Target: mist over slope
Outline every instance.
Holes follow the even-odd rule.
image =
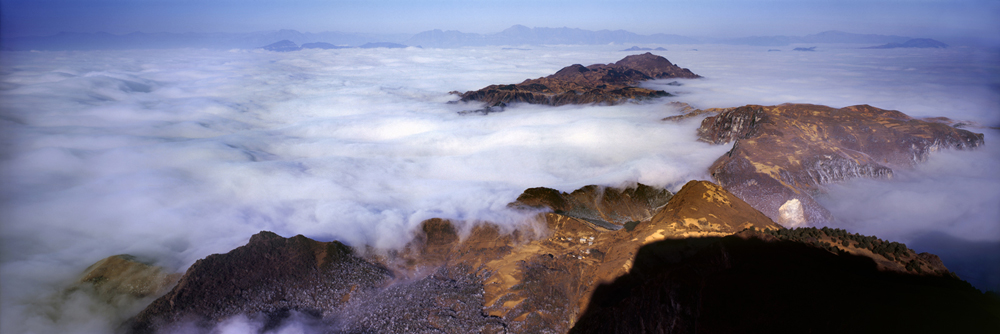
[[[813,53],[770,52],[758,47],[702,45],[655,53],[706,77],[681,81],[681,87],[649,82],[679,96],[643,104],[550,107],[521,105],[487,116],[457,114],[480,105],[446,103],[458,99],[449,93],[544,76],[570,64],[609,63],[624,56],[617,46],[536,47],[531,50],[499,50],[495,48],[306,50],[294,53],[188,50],[59,52],[4,52],[0,57],[0,140],[3,144],[0,195],[0,286],[3,332],[56,331],[76,328],[78,319],[101,318],[101,310],[84,301],[53,316],[45,297],[56,294],[89,264],[113,254],[127,253],[158,259],[160,264],[180,271],[207,254],[227,252],[260,230],[384,247],[404,244],[416,223],[431,217],[516,224],[525,218],[504,208],[524,189],[542,186],[567,191],[589,184],[618,185],[637,182],[675,188],[691,179],[709,179],[705,168],[730,148],[695,142],[698,120],[677,124],[658,121],[677,112],[664,103],[683,100],[701,108],[803,102],[841,107],[858,103],[899,110],[914,116],[946,116],[991,126],[1000,125],[997,54],[973,49],[894,50],[820,49]],[[930,231],[965,240],[1000,242],[1000,212],[983,208],[1000,200],[994,168],[1000,160],[989,133],[984,150],[935,154],[914,180],[860,181],[831,189],[830,200],[842,204],[840,212],[870,212],[881,218],[872,223],[845,223],[844,229],[903,240]],[[938,197],[901,203],[900,210],[853,201],[851,194],[873,192],[918,187],[969,205],[952,205],[954,214],[907,216],[905,208],[925,208]],[[94,320],[94,328],[117,325]]]

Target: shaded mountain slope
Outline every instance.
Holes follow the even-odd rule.
[[[139,333],[151,333],[166,330],[175,330],[184,326],[210,327],[227,318],[242,314],[264,318],[270,328],[282,319],[290,316],[294,310],[320,319],[330,311],[350,300],[353,294],[385,286],[394,276],[384,265],[357,256],[352,249],[338,242],[318,242],[299,235],[291,238],[284,238],[269,232],[262,232],[253,236],[247,244],[225,254],[215,254],[198,261],[190,267],[172,291],[155,301],[125,325],[128,332]]]
[[[1000,299],[981,293],[969,284],[948,275],[916,275],[880,270],[872,258],[834,252],[802,242],[779,238],[775,234],[748,230],[732,236],[661,241],[644,247],[637,253],[634,270],[612,283],[599,287],[586,311],[570,333],[762,333],[789,332],[814,333],[877,332],[938,333],[943,332],[988,333],[1000,330]]]
[[[337,242],[318,242],[299,235],[288,239],[266,231],[253,236],[246,246],[200,260],[187,271],[176,286],[123,326],[122,332],[145,333],[182,329],[188,332],[207,333],[231,317],[241,315],[259,323],[259,331],[273,330],[291,322],[318,333],[404,332],[565,333],[580,319],[576,330],[644,332],[663,327],[682,331],[725,332],[747,325],[749,329],[796,329],[809,324],[832,324],[832,329],[853,329],[856,323],[894,324],[902,320],[883,321],[877,316],[836,325],[850,308],[839,309],[846,298],[863,310],[890,305],[893,316],[913,312],[928,319],[964,312],[958,319],[973,325],[990,324],[988,316],[994,314],[986,296],[952,276],[934,255],[914,253],[903,245],[829,229],[784,229],[718,185],[703,181],[691,181],[671,197],[665,190],[641,185],[624,189],[588,186],[568,194],[545,188],[529,188],[511,207],[524,210],[543,210],[536,223],[513,228],[484,223],[465,228],[437,218],[423,222],[411,243],[401,250],[354,250]],[[604,228],[617,220],[604,220],[602,225],[572,215],[588,211],[589,217],[633,219],[616,228]],[[927,297],[941,304],[925,306]],[[938,316],[939,307],[950,308]],[[930,311],[912,311],[916,306]],[[817,313],[800,316],[805,310]]]
[[[184,327],[194,332],[209,332],[212,327],[240,313],[265,324],[264,328],[275,328],[286,321],[297,319],[325,332],[434,332],[475,332],[564,333],[582,311],[596,286],[629,272],[636,250],[644,244],[670,238],[730,234],[746,227],[775,230],[781,228],[762,215],[741,216],[742,212],[755,210],[718,186],[702,181],[691,181],[663,205],[665,190],[640,185],[630,189],[610,189],[592,186],[567,194],[554,192],[565,203],[580,203],[584,209],[633,220],[624,228],[610,229],[580,218],[553,212],[540,214],[538,224],[522,226],[513,230],[488,223],[478,224],[465,231],[450,222],[437,219],[425,221],[409,246],[399,251],[359,253],[337,242],[317,242],[301,236],[284,238],[265,231],[253,236],[248,244],[225,254],[211,255],[192,266],[172,291],[161,297],[123,327],[124,332],[145,333]],[[511,206],[531,210],[548,207],[554,202],[539,200],[537,189],[526,192]],[[690,215],[682,218],[663,212],[678,212],[689,210]]]
[[[615,63],[585,66],[578,64],[568,66],[547,77],[526,80],[518,84],[500,85],[491,85],[476,91],[470,91],[460,94],[460,101],[478,101],[490,106],[500,106],[517,102],[552,105],[581,104],[618,104],[626,101],[668,96],[668,92],[635,87],[639,83],[646,80],[672,78],[700,78],[688,69],[678,67],[665,58],[649,53],[644,54],[628,56]]]

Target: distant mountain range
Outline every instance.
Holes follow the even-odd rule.
[[[49,36],[9,38],[0,39],[0,50],[90,50],[113,49],[159,49],[182,48],[232,49],[255,49],[281,41],[287,40],[298,45],[321,42],[335,46],[359,46],[367,43],[388,41],[393,42],[403,41],[412,35],[406,34],[377,34],[334,32],[308,33],[284,29],[285,30],[250,32],[246,33],[149,33],[137,32],[119,35],[107,33],[74,33],[64,32]]]
[[[498,33],[488,34],[478,34],[436,30],[426,31],[415,35],[403,43],[410,45],[421,45],[427,47],[448,47],[494,45],[557,45],[562,44],[575,45],[622,44],[706,44],[710,43],[767,46],[782,46],[798,43],[834,43],[867,44],[902,43],[908,41],[909,37],[887,35],[857,34],[838,31],[830,31],[804,36],[759,36],[724,39],[698,38],[667,34],[641,35],[622,30],[607,30],[593,31],[570,28],[529,28],[522,25],[516,25]]]
[[[901,48],[946,48],[949,46],[947,44],[931,39],[922,38],[918,39],[912,39],[907,41],[903,43],[889,43],[882,45],[865,48],[867,49],[878,49]]]
[[[377,34],[334,32],[307,33],[291,30],[264,31],[245,33],[149,33],[137,32],[119,35],[107,33],[74,33],[64,32],[49,36],[5,38],[0,40],[0,50],[73,50],[199,48],[218,49],[255,49],[285,40],[304,47],[311,44],[321,48],[346,47],[350,46],[359,47],[371,43],[387,43],[437,48],[446,48],[470,46],[530,45],[681,44],[708,44],[712,43],[737,45],[780,46],[801,43],[898,44],[909,42],[911,37],[867,34],[857,34],[838,31],[830,31],[804,36],[757,36],[721,39],[699,38],[668,34],[642,35],[623,30],[603,30],[595,31],[572,28],[531,28],[521,25],[516,25],[497,33],[487,34],[466,33],[458,31],[430,30],[413,35],[405,34]]]
[[[289,40],[282,40],[259,48],[261,49],[278,52],[287,52],[296,51],[304,49],[333,49],[356,48],[361,48],[365,49],[374,48],[405,48],[408,46],[396,43],[386,42],[367,43],[357,47],[349,46],[341,46],[323,42],[306,43],[301,46]]]

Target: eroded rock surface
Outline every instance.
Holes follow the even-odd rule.
[[[107,257],[97,262],[86,269],[73,289],[78,289],[87,284],[91,285],[99,299],[108,303],[113,303],[120,298],[144,298],[163,294],[175,284],[182,275],[178,273],[173,273],[161,267],[143,263],[133,256],[124,254]]]
[[[518,84],[492,85],[481,89],[460,94],[462,101],[477,101],[484,102],[488,108],[495,107],[517,102],[552,105],[581,104],[618,104],[626,101],[668,96],[668,92],[635,87],[639,83],[646,80],[673,78],[700,78],[688,69],[678,67],[665,58],[649,53],[628,56],[616,63],[585,66],[578,64],[568,66],[547,77],[526,80]]]
[[[706,118],[699,129],[700,140],[716,144],[732,144],[734,148],[711,165],[710,172],[718,183],[779,223],[791,228],[810,222],[823,222],[830,219],[828,211],[815,202],[812,195],[820,191],[822,185],[857,178],[890,178],[894,168],[907,168],[927,158],[928,154],[939,149],[969,149],[984,144],[983,135],[954,127],[937,121],[915,119],[900,112],[861,105],[837,109],[824,106],[804,104],[785,104],[776,106],[747,105],[743,107],[713,110],[717,115]]]
[[[570,193],[565,193],[552,189],[542,187],[527,189],[511,206],[520,207],[547,208],[553,210],[557,214],[584,220],[606,229],[616,230],[630,222],[648,220],[660,208],[665,205],[672,196],[666,189],[656,188],[641,184],[637,184],[634,188],[619,189],[592,185],[581,188]]]
[[[259,331],[269,331],[294,321],[313,332],[332,333],[404,332],[411,333],[566,333],[583,313],[599,312],[608,302],[608,294],[597,290],[604,284],[618,285],[622,278],[646,274],[657,260],[708,271],[680,277],[676,283],[687,296],[663,307],[689,313],[697,307],[698,288],[692,288],[689,278],[729,270],[743,259],[769,255],[737,245],[711,246],[719,238],[739,232],[763,240],[784,242],[792,257],[807,262],[814,257],[825,264],[829,257],[853,256],[885,271],[939,277],[951,277],[939,260],[928,254],[916,254],[903,246],[836,230],[787,230],[718,185],[705,181],[691,181],[671,197],[667,190],[641,185],[624,189],[587,186],[569,194],[541,187],[527,190],[510,207],[539,212],[537,222],[514,227],[484,223],[463,227],[441,219],[424,220],[411,243],[401,250],[357,252],[337,242],[317,242],[301,236],[284,238],[265,231],[252,237],[249,243],[226,254],[208,256],[191,267],[176,287],[125,325],[126,331],[143,333],[182,328],[186,331],[207,333],[231,316],[244,316],[260,323]],[[668,244],[696,245],[672,248],[679,251],[651,259],[643,254],[646,245],[659,245],[666,240]],[[682,318],[679,326],[688,326],[688,318]],[[742,286],[739,280],[725,284]]]
[[[727,235],[750,226],[762,229],[781,228],[720,187],[704,181],[692,181],[672,197],[666,190],[642,185],[625,189],[589,186],[568,194],[544,188],[529,189],[511,206],[528,210],[552,209],[538,217],[538,224],[511,229],[488,223],[477,224],[464,233],[450,221],[435,219],[425,221],[410,245],[401,251],[375,256],[363,255],[337,242],[317,242],[301,236],[284,238],[265,231],[252,237],[249,243],[226,254],[211,255],[193,265],[176,287],[125,325],[130,332],[143,333],[186,326],[206,332],[229,317],[243,315],[264,323],[262,328],[273,329],[289,319],[308,319],[309,325],[330,332],[477,332],[564,333],[582,311],[595,287],[628,272],[636,250],[644,244],[670,238],[711,235]]]
[[[154,333],[188,327],[208,329],[233,316],[244,315],[261,319],[265,324],[265,329],[272,329],[285,319],[295,314],[303,314],[310,318],[327,319],[340,306],[350,301],[353,296],[388,284],[394,275],[383,265],[356,255],[352,249],[338,242],[318,242],[300,235],[290,238],[284,238],[270,232],[262,232],[253,236],[247,244],[225,254],[215,254],[198,261],[190,267],[172,291],[157,300],[123,326],[131,333]]]

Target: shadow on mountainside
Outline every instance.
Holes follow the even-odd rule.
[[[643,246],[637,254],[634,267],[630,273],[596,289],[590,303],[570,333],[766,333],[783,332],[817,333],[878,332],[930,332],[994,333],[1000,329],[1000,301],[995,294],[983,294],[967,283],[950,276],[914,275],[879,270],[871,258],[842,253],[838,254],[798,242],[777,239],[766,233],[744,231],[733,236],[666,240]]]

